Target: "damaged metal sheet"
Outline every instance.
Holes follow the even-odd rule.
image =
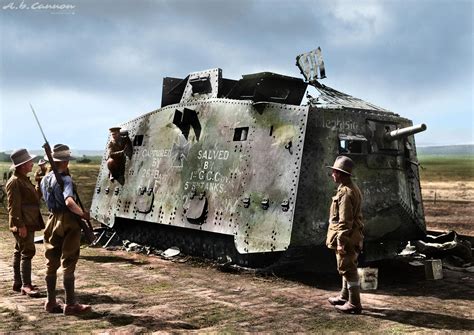
[[[471,264],[473,259],[472,252],[472,246],[470,242],[459,237],[459,236],[454,230],[438,236],[426,235],[425,239],[412,242],[407,245],[403,251],[398,254],[401,257],[420,260],[438,258],[443,260],[443,266],[447,266],[451,269],[464,271],[466,269],[472,268]]]
[[[338,91],[332,88],[315,81],[312,84],[318,91],[321,94],[316,98],[310,99],[310,103],[316,107],[321,108],[337,108],[358,109],[362,109],[378,111],[394,115],[398,115],[390,111],[358,98],[352,96],[348,94]]]

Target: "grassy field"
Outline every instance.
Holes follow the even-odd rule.
[[[421,180],[426,182],[439,181],[474,181],[474,156],[449,156],[427,155],[423,155],[419,157],[419,161],[422,167],[421,172]]]

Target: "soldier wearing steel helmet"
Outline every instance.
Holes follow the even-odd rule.
[[[337,268],[339,273],[342,277],[342,288],[339,296],[328,298],[329,301],[339,312],[359,314],[362,310],[362,306],[360,300],[360,294],[359,279],[357,269],[358,257],[362,249],[363,237],[363,226],[361,209],[362,199],[362,195],[360,190],[356,184],[351,179],[354,162],[349,158],[345,156],[338,156],[332,166],[328,166],[332,171],[332,177],[335,183],[339,184],[336,195],[332,199],[332,203],[330,208],[329,225],[326,242],[328,248],[335,250],[337,263]]]
[[[33,160],[36,156],[30,155],[26,149],[14,150],[10,157],[13,163],[14,173],[9,179],[6,185],[6,189],[8,200],[9,226],[16,240],[13,258],[13,271],[14,277],[13,290],[32,297],[38,297],[39,293],[38,288],[32,284],[31,275],[31,262],[35,253],[34,236],[35,232],[44,228],[44,223],[40,211],[40,197],[27,175],[31,172],[34,164]]]

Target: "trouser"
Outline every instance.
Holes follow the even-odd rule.
[[[348,250],[345,254],[341,254],[336,251],[337,268],[339,273],[343,279],[343,287],[341,291],[341,295],[346,299],[348,293],[349,302],[356,306],[360,306],[360,297],[359,278],[357,269],[359,252],[352,250]],[[345,296],[343,294],[344,291]]]
[[[80,250],[81,230],[79,225],[77,216],[68,211],[51,213],[48,219],[44,233],[45,256],[47,260],[46,267],[46,283],[47,287],[48,301],[52,302],[56,300],[56,282],[57,270],[61,265],[63,269],[63,282],[66,295],[66,304],[71,304],[75,303],[74,283],[75,279],[74,274],[77,262],[79,258]]]
[[[34,242],[34,231],[27,231],[27,236],[23,238],[20,237],[18,232],[13,233],[16,241],[12,264],[13,265],[14,281],[14,285],[31,285],[31,263],[32,259],[36,252]]]
[[[345,254],[341,254],[337,252],[336,253],[337,269],[340,275],[344,277],[347,283],[348,287],[355,286],[359,286],[359,278],[357,270],[358,261],[358,257],[359,253],[354,250],[348,250]]]

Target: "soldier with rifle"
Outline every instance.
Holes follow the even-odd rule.
[[[80,220],[90,220],[90,213],[82,208],[78,204],[71,176],[67,173],[69,161],[75,159],[71,155],[68,145],[57,144],[45,159],[49,158],[52,169],[43,179],[41,183],[41,190],[50,213],[44,233],[45,256],[47,260],[46,282],[47,290],[47,301],[44,307],[46,311],[51,313],[62,312],[66,315],[76,315],[91,311],[91,306],[77,303],[75,295],[75,278],[74,274],[80,251],[81,231]],[[56,292],[57,270],[62,264],[63,270],[63,283],[66,297],[64,307],[56,299]]]
[[[50,213],[44,233],[44,241],[47,270],[46,276],[47,294],[47,300],[44,307],[47,312],[54,313],[63,313],[67,315],[75,315],[91,311],[91,306],[77,303],[75,297],[75,278],[74,274],[80,251],[81,235],[81,228],[90,244],[94,244],[95,238],[90,221],[90,213],[85,210],[75,189],[68,168],[69,161],[75,159],[71,155],[68,145],[56,144],[52,150],[47,140],[32,104],[29,104],[45,142],[43,146],[46,154],[44,158],[49,161],[52,170],[42,179],[40,187],[42,194]],[[56,300],[56,292],[57,270],[62,264],[63,270],[63,281],[66,297],[65,305]]]

